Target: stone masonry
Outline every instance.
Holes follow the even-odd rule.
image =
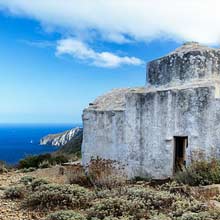
[[[214,148],[216,151],[216,155],[219,156],[220,142],[220,50],[199,45],[198,43],[187,43],[166,56],[150,62],[147,68],[147,82],[145,87],[135,88],[116,89],[98,98],[85,109],[83,113],[83,125],[84,129],[82,151],[82,156],[83,164],[88,164],[91,158],[98,156],[102,158],[116,160],[125,165],[127,174],[131,178],[137,176],[143,177],[148,176],[159,179],[171,177],[175,172],[175,167],[178,160],[178,154],[184,160],[182,165],[187,166],[191,160],[192,152],[199,150],[203,151],[208,155]],[[186,139],[187,145],[180,144],[182,139]]]

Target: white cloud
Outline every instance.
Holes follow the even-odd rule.
[[[57,54],[59,55],[63,54],[67,54],[79,59],[91,62],[91,64],[96,65],[94,66],[113,68],[118,67],[125,64],[130,65],[141,65],[142,63],[143,62],[139,59],[134,57],[126,57],[128,56],[121,57],[109,52],[97,52],[91,48],[86,44],[79,40],[71,38],[67,38],[69,39],[64,39],[59,41],[57,47]]]
[[[126,42],[130,39],[140,41],[147,41],[152,39],[164,37],[176,40],[182,40],[186,41],[191,40],[207,44],[215,44],[219,43],[220,37],[220,0],[129,0],[45,0],[0,0],[0,7],[11,12],[12,14],[31,17],[40,21],[47,27],[54,28],[65,29],[74,36],[80,33],[90,32],[90,30],[95,30],[103,39],[110,40],[120,43]]]

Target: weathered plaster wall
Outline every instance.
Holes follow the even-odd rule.
[[[187,163],[191,162],[190,161],[192,151],[198,149],[204,149],[208,153],[211,148],[220,146],[220,129],[219,125],[216,121],[216,117],[220,118],[220,101],[215,99],[215,87],[199,87],[184,89],[179,89],[159,90],[155,92],[141,93],[128,93],[126,96],[126,111],[92,111],[85,110],[83,115],[84,125],[84,132],[82,154],[83,152],[83,163],[85,164],[89,162],[92,156],[94,157],[98,156],[103,158],[117,160],[127,166],[127,170],[129,177],[150,175],[155,178],[165,178],[173,175],[174,141],[174,136],[188,136]]]
[[[91,111],[85,110],[83,116],[84,127],[83,138],[82,152],[83,158],[83,164],[87,164],[93,156],[95,158],[98,156],[102,158],[115,160],[119,161],[123,161],[127,154],[127,148],[125,147],[124,120],[124,111]]]
[[[82,159],[84,164],[88,163],[92,157],[98,156],[103,158],[117,160],[127,166],[127,170],[129,177],[150,175],[155,178],[165,178],[173,175],[174,147],[174,136],[188,136],[187,161],[189,165],[193,150],[203,150],[209,155],[213,147],[220,158],[220,65],[220,50],[207,48],[194,43],[185,45],[167,56],[151,62],[148,66],[148,77],[149,83],[145,88],[121,89],[115,90],[105,95],[98,98],[91,106],[84,110],[83,116],[84,132],[83,136]]]
[[[220,146],[220,139],[213,140],[213,126],[215,122],[215,117],[214,113],[215,109],[213,101],[214,95],[214,87],[199,87],[181,90],[167,90],[148,93],[141,93],[133,94],[131,93],[127,95],[126,118],[126,131],[127,143],[129,151],[129,156],[128,160],[130,165],[131,175],[138,175],[143,176],[148,173],[155,178],[164,178],[173,175],[174,141],[173,136],[188,136],[189,140],[187,151],[188,163],[190,160],[191,152],[196,149],[204,149],[207,151],[213,146]]]
[[[148,63],[147,73],[148,83],[155,86],[164,85],[171,83],[176,83],[179,81],[183,83],[189,81],[207,78],[219,76],[220,74],[220,51],[218,50],[204,47],[192,48],[188,45],[184,46],[179,50],[175,51],[167,56],[161,58]]]

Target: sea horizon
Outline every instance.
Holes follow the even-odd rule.
[[[37,155],[46,153],[50,153],[55,151],[59,148],[52,146],[41,146],[39,143],[41,138],[49,134],[64,132],[65,131],[75,127],[82,127],[82,124],[78,123],[60,123],[62,124],[56,123],[0,123],[0,161],[3,161],[10,165],[16,165],[19,161],[25,157],[31,155]]]

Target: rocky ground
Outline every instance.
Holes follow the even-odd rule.
[[[216,212],[216,215],[220,216],[220,201],[215,199],[216,195],[220,196],[220,185],[218,184],[201,187],[189,187],[185,185],[181,186],[169,184],[166,184],[158,188],[152,188],[149,182],[139,181],[134,184],[125,185],[126,188],[125,193],[130,189],[133,196],[137,196],[138,192],[146,193],[152,196],[152,200],[154,205],[161,201],[165,201],[159,205],[164,206],[171,214],[177,212],[172,208],[176,205],[184,204],[179,208],[184,212],[181,218],[169,218],[161,213],[164,217],[151,218],[157,220],[164,219],[168,220],[175,219],[181,220],[198,219],[204,219],[217,220],[220,218],[206,218],[209,213],[199,209],[196,212],[193,207],[197,207],[199,202],[209,208]],[[55,166],[51,168],[39,169],[33,172],[24,173],[16,171],[0,174],[0,220],[45,220],[45,218],[49,213],[48,209],[46,212],[35,210],[29,210],[22,206],[24,199],[15,199],[13,200],[4,198],[4,190],[11,186],[17,185],[22,177],[27,176],[32,176],[38,179],[46,179],[48,182],[61,184],[63,188],[63,183],[67,183],[67,172],[71,164],[66,164],[66,167],[59,166]],[[110,192],[103,190],[102,194],[103,198],[99,197],[99,201],[95,199],[96,203],[92,204],[95,211],[92,215],[96,216],[99,212],[99,208],[106,205],[105,209],[110,207],[111,212],[115,210],[111,206],[111,204],[117,205],[119,201],[127,202],[126,204],[132,207],[132,201],[127,201],[126,193],[125,194],[114,194],[118,190]],[[172,198],[172,205],[166,207],[165,203],[171,201]],[[152,213],[157,213],[157,208],[152,208]],[[81,214],[90,213],[86,208]],[[140,202],[143,197],[136,197],[138,198],[136,202]],[[91,193],[90,189],[84,189],[86,193]],[[193,200],[186,197],[191,197],[191,196],[195,198]],[[93,206],[98,202],[99,202],[99,206]],[[115,195],[117,199],[113,199]],[[77,190],[82,190],[82,187]],[[105,204],[107,200],[109,203]]]
[[[19,200],[13,200],[5,199],[3,195],[5,195],[3,193],[4,189],[11,186],[16,184],[23,176],[34,176],[34,177],[47,179],[52,182],[59,183],[63,183],[66,181],[64,176],[59,174],[59,170],[60,168],[58,166],[56,167],[44,169],[40,169],[36,171],[27,173],[21,173],[13,171],[8,173],[2,174],[0,174],[0,220],[42,220],[45,215],[45,213],[41,213],[34,211],[27,210],[22,208],[21,201]]]

